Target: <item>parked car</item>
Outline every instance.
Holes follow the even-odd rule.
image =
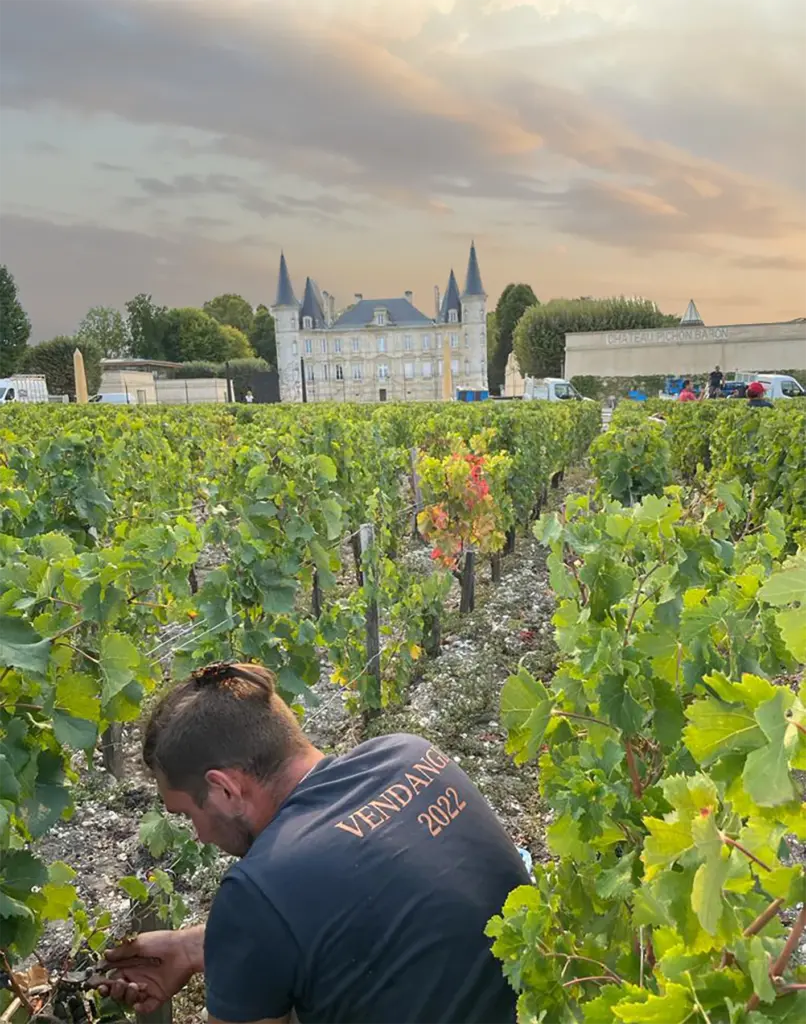
[[[89,397],[89,403],[117,404],[137,404],[137,400],[135,396],[127,393],[100,393]]]

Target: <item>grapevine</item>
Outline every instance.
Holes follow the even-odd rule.
[[[0,924],[9,972],[30,956],[49,921],[72,923],[74,967],[91,966],[114,937],[108,915],[95,915],[78,898],[70,865],[42,861],[37,844],[55,822],[71,815],[78,764],[92,764],[99,737],[117,724],[138,719],[145,698],[206,660],[234,657],[260,661],[276,672],[279,691],[301,716],[313,703],[310,686],[319,679],[323,657],[357,712],[400,699],[421,658],[438,651],[439,617],[452,577],[445,571],[418,578],[392,557],[411,521],[410,450],[417,447],[423,460],[448,458],[447,446],[482,457],[495,505],[474,541],[494,550],[503,527],[528,521],[551,474],[579,459],[599,429],[597,410],[521,406],[510,410],[485,402],[476,407],[439,406],[237,409],[226,407],[166,409],[14,406],[2,409],[0,467]],[[178,923],[184,913],[176,879],[197,869],[205,854],[154,811],[145,819],[141,839],[160,863],[120,881],[134,908],[147,904],[162,920]],[[375,527],[377,572],[360,587],[344,592],[346,540],[366,521]],[[368,687],[362,626],[368,600],[378,601],[386,643],[381,654],[382,691]],[[0,990],[0,1013],[14,993]],[[323,602],[318,610],[311,605],[315,584]]]

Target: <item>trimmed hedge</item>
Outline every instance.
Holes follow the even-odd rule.
[[[23,354],[19,368],[19,373],[45,374],[49,394],[68,394],[73,401],[76,394],[73,361],[73,353],[77,347],[83,354],[88,393],[91,395],[98,392],[101,380],[101,366],[102,350],[95,341],[65,336],[59,336],[30,348]]]

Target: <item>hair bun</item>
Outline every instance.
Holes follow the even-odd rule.
[[[275,679],[274,674],[263,666],[232,662],[218,662],[195,670],[190,676],[198,689],[207,688],[238,689],[237,682],[248,682],[260,688],[269,698],[275,691]],[[235,683],[235,687],[222,685]]]

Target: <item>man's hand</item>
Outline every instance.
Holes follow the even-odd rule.
[[[113,970],[109,978],[97,975],[90,980],[91,987],[96,987],[101,994],[132,1007],[139,1013],[151,1013],[181,990],[195,973],[203,971],[203,949],[204,927],[200,926],[176,932],[162,931],[143,933],[133,940],[107,952],[104,968]]]

